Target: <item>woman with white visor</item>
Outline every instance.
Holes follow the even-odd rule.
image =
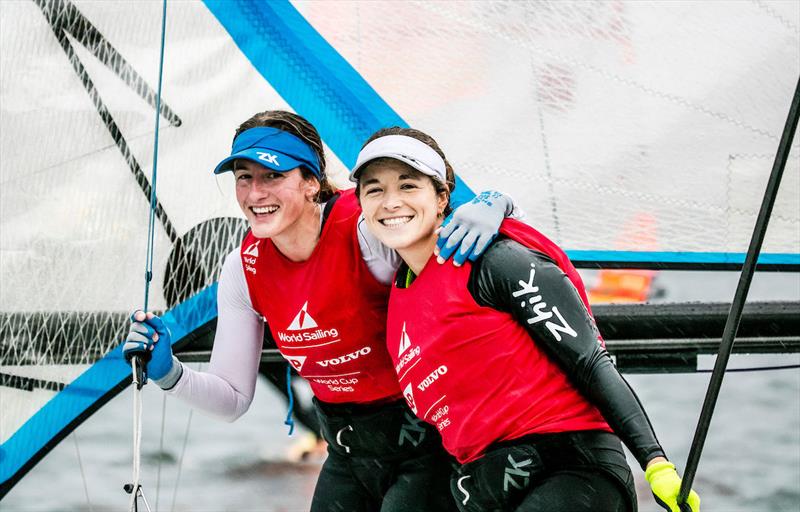
[[[681,481],[672,463],[668,462],[640,402],[612,363],[596,327],[580,277],[561,249],[531,227],[509,218],[503,222],[499,236],[476,262],[459,267],[435,264],[436,231],[449,208],[449,198],[454,182],[452,169],[436,142],[424,133],[404,127],[378,131],[365,144],[352,171],[367,227],[381,241],[397,251],[403,261],[392,282],[387,327],[387,345],[405,397],[414,414],[439,430],[445,447],[461,464],[452,477],[451,489],[461,511],[634,512],[637,508],[633,479],[619,439],[623,440],[645,471],[656,500],[669,511],[680,512],[676,500]],[[692,491],[683,511],[699,512],[699,497]]]
[[[456,508],[447,486],[452,460],[444,451],[436,429],[419,421],[404,402],[390,357],[384,345],[389,282],[400,261],[395,253],[378,242],[365,228],[353,190],[338,192],[328,183],[322,142],[315,128],[305,119],[290,112],[268,111],[254,115],[236,130],[231,155],[221,161],[214,172],[234,172],[237,200],[251,227],[240,247],[226,257],[219,282],[217,328],[209,369],[202,373],[186,367],[171,355],[169,331],[159,317],[136,311],[124,349],[127,358],[139,354],[151,355],[146,372],[159,386],[196,407],[233,421],[247,410],[253,397],[266,321],[283,356],[310,384],[328,451],[314,494],[311,511],[442,511]],[[496,201],[468,203],[454,215],[451,229],[471,240],[493,238],[505,214],[513,208],[509,200],[501,195]]]

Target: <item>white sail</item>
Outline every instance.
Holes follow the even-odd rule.
[[[340,186],[362,142],[377,128],[398,124],[420,128],[437,138],[461,179],[456,198],[463,201],[471,190],[495,189],[510,193],[532,223],[576,257],[608,261],[635,255],[645,261],[674,258],[689,264],[728,262],[745,252],[800,69],[800,4],[793,2],[457,2],[257,2],[211,0],[168,3],[157,191],[159,212],[150,309],[164,310],[177,340],[215,319],[214,285],[223,255],[238,244],[244,229],[229,176],[212,177],[213,166],[228,153],[235,128],[256,111],[292,109],[315,123],[327,145],[330,174]],[[117,351],[129,312],[142,303],[160,32],[161,5],[156,2],[95,2],[71,0],[0,1],[0,403],[0,495],[4,494],[57,440],[127,384],[128,368]],[[763,248],[765,262],[800,265],[800,159],[795,141]]]

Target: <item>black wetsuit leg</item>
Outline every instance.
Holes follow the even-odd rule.
[[[317,482],[311,506],[311,512],[369,512],[378,510],[379,504],[375,499],[371,498],[362,484],[352,471],[348,460],[329,449],[327,458],[324,463]]]
[[[383,498],[380,508],[380,512],[400,512],[417,511],[444,512],[457,510],[453,499],[449,491],[449,481],[453,468],[451,460],[440,450],[432,453],[419,455],[415,457],[393,462],[384,471],[384,478],[389,477],[381,483],[381,489],[376,489],[372,492],[383,492]],[[362,474],[362,481],[367,481],[367,474]]]
[[[380,405],[334,404],[321,404],[315,399],[319,411],[323,435],[328,442],[328,458],[325,463],[316,488],[311,512],[323,512],[344,510],[358,512],[366,510],[373,512],[445,512],[457,510],[449,490],[449,481],[453,468],[453,459],[444,451],[437,430],[414,417],[404,400]]]
[[[461,512],[531,512],[535,511],[562,512],[636,512],[637,507],[632,475],[619,440],[613,433],[596,431],[533,435],[492,445],[482,458],[460,466],[451,479],[451,490]]]
[[[595,470],[575,470],[569,471],[557,472],[546,478],[536,485],[525,498],[515,512],[628,512],[627,498],[623,493],[618,484],[606,475]]]
[[[452,470],[450,461],[435,453],[402,460],[382,460],[378,458],[345,458],[331,451],[320,474],[312,503],[311,512],[444,512],[457,510],[449,491],[449,476]]]

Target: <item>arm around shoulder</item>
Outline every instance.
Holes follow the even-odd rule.
[[[596,406],[610,426],[629,448],[643,469],[649,460],[664,454],[646,414],[636,395],[617,370],[602,343],[594,321],[569,278],[548,256],[527,248],[512,240],[502,239],[493,245],[476,265],[470,280],[470,288],[479,303],[511,314],[528,332],[533,342],[537,343],[560,367],[579,391]]]

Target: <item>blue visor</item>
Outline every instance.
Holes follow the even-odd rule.
[[[309,145],[299,138],[291,134],[276,128],[268,127],[256,127],[244,131],[234,139],[231,154],[217,165],[214,171],[215,174],[233,170],[234,161],[238,159],[247,159],[277,172],[286,172],[302,166],[310,170],[317,178],[322,179],[316,152]]]

